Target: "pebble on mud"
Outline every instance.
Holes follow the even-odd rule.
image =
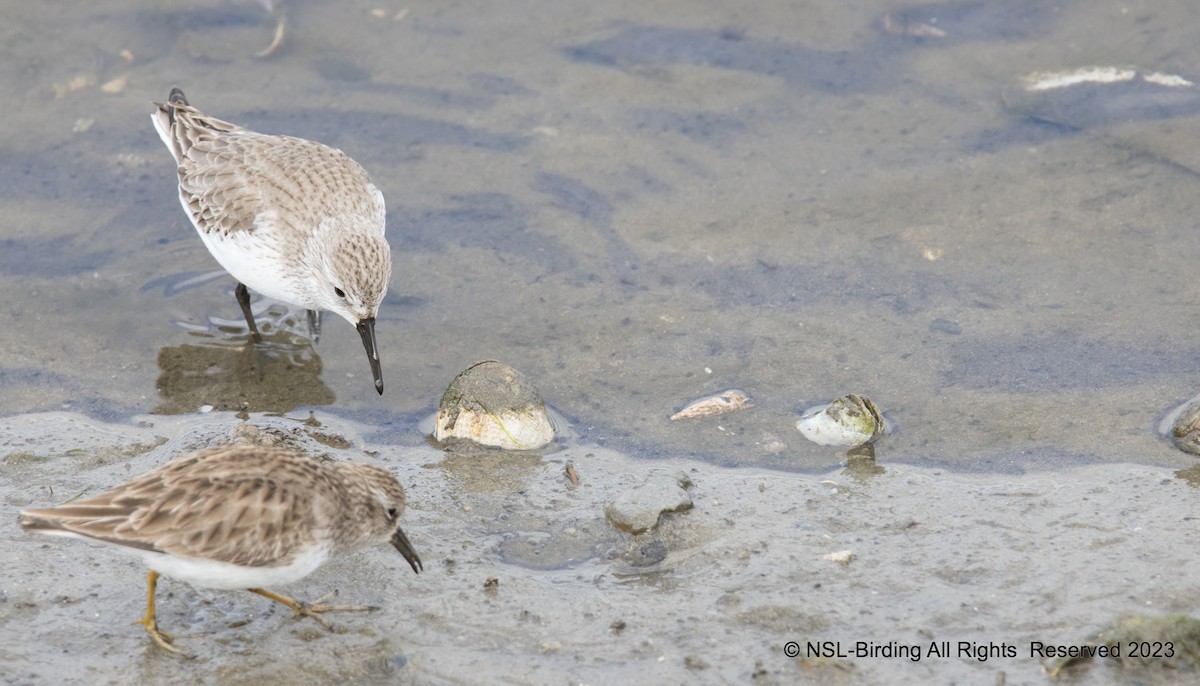
[[[483,446],[514,450],[530,450],[543,447],[555,439],[555,431],[538,390],[513,368],[496,361],[483,361],[473,365],[456,376],[445,391],[437,411],[434,438],[441,444],[451,446],[456,442],[465,441]]]
[[[667,558],[668,551],[666,545],[660,540],[653,540],[651,542],[626,551],[622,556],[623,561],[633,568],[646,567],[651,567],[658,564]]]
[[[651,529],[658,523],[660,515],[665,512],[677,512],[690,509],[693,503],[687,490],[692,484],[689,478],[681,472],[673,474],[660,473],[649,476],[644,482],[621,494],[605,508],[605,517],[615,528],[634,534],[641,534]]]

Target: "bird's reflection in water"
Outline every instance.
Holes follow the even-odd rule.
[[[196,412],[203,408],[221,411],[288,412],[298,407],[328,405],[335,401],[336,395],[319,379],[323,366],[309,339],[298,332],[306,330],[306,322],[285,308],[271,307],[258,322],[264,341],[256,346],[252,343],[244,322],[211,318],[207,327],[181,323],[198,342],[161,348],[158,355],[159,376],[156,383],[162,401],[152,412],[158,414],[180,414]]]

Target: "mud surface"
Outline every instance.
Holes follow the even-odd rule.
[[[29,415],[3,423],[5,431],[37,438],[37,445],[0,464],[0,515],[10,522],[23,505],[45,505],[111,485],[197,447],[234,441],[292,446],[317,456],[377,461],[401,476],[412,501],[404,523],[426,569],[417,577],[389,546],[337,560],[288,590],[310,600],[336,589],[339,601],[379,605],[379,612],[335,616],[333,634],[249,593],[211,591],[160,581],[158,620],[192,656],[189,660],[160,651],[134,623],[145,601],[142,563],[113,549],[2,530],[0,649],[9,683],[126,683],[131,676],[152,683],[356,682],[431,683],[591,683],[621,679],[637,682],[886,683],[927,680],[991,683],[1001,671],[1011,684],[1042,681],[1042,661],[1029,653],[1033,644],[1080,645],[1122,614],[1186,613],[1194,606],[1195,490],[1162,468],[1113,463],[1020,477],[971,476],[900,464],[866,477],[844,470],[809,476],[672,459],[649,464],[606,449],[569,447],[549,455],[450,459],[433,449],[396,447],[363,440],[362,427],[319,415],[314,420],[258,417],[244,424],[226,413],[205,419],[141,417],[135,427],[99,424],[67,415]],[[648,476],[685,472],[694,507],[662,518],[655,530],[636,536],[619,532],[605,521],[604,507]],[[919,659],[853,655],[859,641],[876,647],[919,646]],[[1089,683],[1119,682],[1128,672],[1104,663],[1088,667]],[[1180,671],[1163,666],[1138,671],[1146,683],[1169,683]],[[810,643],[840,642],[846,657],[804,654]],[[320,437],[342,435],[352,447],[330,450]],[[951,655],[928,655],[929,646],[949,641]],[[577,487],[563,473],[570,460],[581,478]],[[799,658],[784,653],[790,640],[802,646]]]
[[[105,549],[1,529],[0,683],[255,680],[594,683],[619,680],[837,682],[1044,680],[1027,644],[1082,641],[1128,614],[1199,613],[1194,528],[1196,461],[1160,437],[1157,421],[1197,391],[1200,127],[1194,95],[1166,99],[1147,88],[1069,102],[1011,97],[1023,74],[1098,64],[1129,65],[1197,80],[1200,50],[1192,3],[1046,2],[858,3],[730,2],[406,4],[285,2],[269,13],[257,3],[205,0],[183,3],[88,2],[12,3],[0,10],[0,179],[0,517],[113,484],[194,447],[245,436],[241,424],[284,433],[317,455],[384,460],[413,489],[410,535],[429,564],[418,578],[385,549],[327,566],[291,591],[312,599],[329,589],[384,608],[378,615],[338,618],[348,633],[328,636],[247,594],[212,593],[165,581],[161,618],[198,656],[184,663],[155,652],[135,624],[144,591],[137,562]],[[256,299],[265,346],[250,349],[232,290],[178,206],[170,160],[148,122],[151,105],[177,84],[207,113],[260,130],[310,137],[342,148],[367,168],[386,197],[395,275],[377,327],[387,394],[376,396],[356,332],[328,317],[319,346],[308,343],[303,313]],[[485,358],[518,368],[571,428],[559,451],[538,456],[450,458],[426,446],[424,425],[451,378]],[[897,429],[877,444],[877,462],[843,474],[846,455],[808,443],[793,428],[799,411],[849,393],[867,394]],[[1005,642],[1018,648],[1015,659],[787,659],[785,641]],[[665,516],[661,528],[634,538],[604,521],[604,506],[655,471],[690,478],[693,509]],[[748,411],[693,420],[667,419],[690,401],[736,387],[755,403]],[[269,45],[283,16],[285,41],[267,57],[254,57]],[[579,471],[578,488],[562,476],[567,460]],[[1099,664],[1090,677],[1119,682]],[[822,556],[850,550],[848,565]]]

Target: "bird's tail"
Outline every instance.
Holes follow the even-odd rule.
[[[155,103],[157,108],[152,114],[152,122],[161,139],[171,152],[177,163],[181,161],[184,151],[181,146],[180,139],[176,131],[177,118],[176,113],[176,106],[188,107],[189,104],[185,95],[181,89],[173,86],[169,94],[167,103]]]
[[[178,105],[189,106],[189,103],[183,91],[178,87],[173,87],[169,94],[168,103],[172,105]],[[171,111],[169,113],[173,123],[174,108],[167,108]]]

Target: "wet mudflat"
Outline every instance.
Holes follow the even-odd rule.
[[[383,606],[377,615],[337,617],[347,633],[327,635],[250,595],[209,592],[166,582],[160,618],[198,657],[182,664],[156,652],[135,624],[144,591],[138,562],[104,550],[1,530],[0,660],[4,681],[245,681],[302,676],[322,680],[598,682],[623,678],[893,683],[900,679],[1043,681],[1029,642],[1080,643],[1126,614],[1196,613],[1194,459],[1158,436],[1157,420],[1196,392],[1197,196],[1192,96],[1134,89],[1072,101],[1013,96],[1028,73],[1108,63],[1193,78],[1197,47],[1188,3],[1043,3],[662,5],[462,6],[287,3],[269,13],[256,4],[211,1],[161,8],[117,1],[3,9],[5,120],[0,129],[0,282],[9,296],[0,305],[0,516],[111,485],[209,441],[245,439],[243,424],[293,437],[312,454],[384,461],[412,491],[409,532],[428,569],[415,579],[390,550],[367,551],[288,590],[312,599],[335,587],[344,599]],[[354,330],[330,318],[318,347],[306,342],[303,313],[256,301],[268,345],[249,349],[229,278],[220,276],[176,202],[172,169],[147,115],[175,84],[212,114],[262,130],[304,136],[343,148],[368,169],[385,194],[396,273],[377,328],[388,394],[374,395]],[[426,445],[424,423],[453,375],[485,358],[519,368],[571,426],[556,452],[504,457],[451,458]],[[845,453],[808,443],[793,427],[802,410],[848,393],[867,394],[897,428],[877,444],[877,471],[844,473]],[[945,640],[1015,645],[1015,659],[787,658],[787,640],[922,644]],[[649,476],[683,471],[693,505],[637,536],[611,526],[604,507]],[[670,421],[689,401],[733,388],[746,392],[755,407],[726,415]],[[283,15],[287,34],[265,59],[254,56],[270,45]],[[1089,677],[1121,681],[1101,664]]]
[[[411,498],[405,526],[425,563],[425,573],[414,577],[396,552],[385,546],[332,563],[288,590],[310,600],[336,589],[338,602],[379,605],[377,613],[333,615],[334,634],[248,593],[208,591],[169,581],[161,582],[158,620],[194,658],[184,659],[154,647],[137,624],[145,596],[140,562],[109,549],[4,531],[5,622],[0,627],[8,682],[123,681],[133,675],[157,683],[249,683],[266,678],[306,682],[471,683],[495,679],[531,683],[588,683],[626,677],[638,682],[721,681],[860,683],[955,679],[1030,683],[1045,679],[1034,645],[1082,645],[1112,617],[1187,612],[1197,509],[1193,488],[1162,468],[1117,464],[1077,467],[1050,474],[996,477],[901,465],[866,475],[847,470],[801,475],[754,468],[724,468],[686,460],[643,461],[602,448],[566,448],[550,454],[469,459],[447,458],[431,448],[396,447],[363,440],[361,427],[331,417],[234,419],[140,418],[136,428],[110,426],[61,415],[30,415],[4,424],[4,430],[38,437],[42,452],[11,453],[2,468],[5,507],[57,500],[122,480],[196,447],[232,442],[288,446],[322,457],[376,460],[398,474]],[[687,475],[693,508],[663,516],[653,530],[636,536],[618,531],[605,520],[605,505],[645,480],[678,472]],[[1138,672],[1146,683],[1170,683],[1179,670],[1165,664]],[[1101,682],[1129,673],[1101,660],[1086,675]],[[343,436],[352,448],[329,448],[328,436]],[[568,461],[578,470],[578,486],[563,473]],[[71,438],[54,437],[65,426]]]

